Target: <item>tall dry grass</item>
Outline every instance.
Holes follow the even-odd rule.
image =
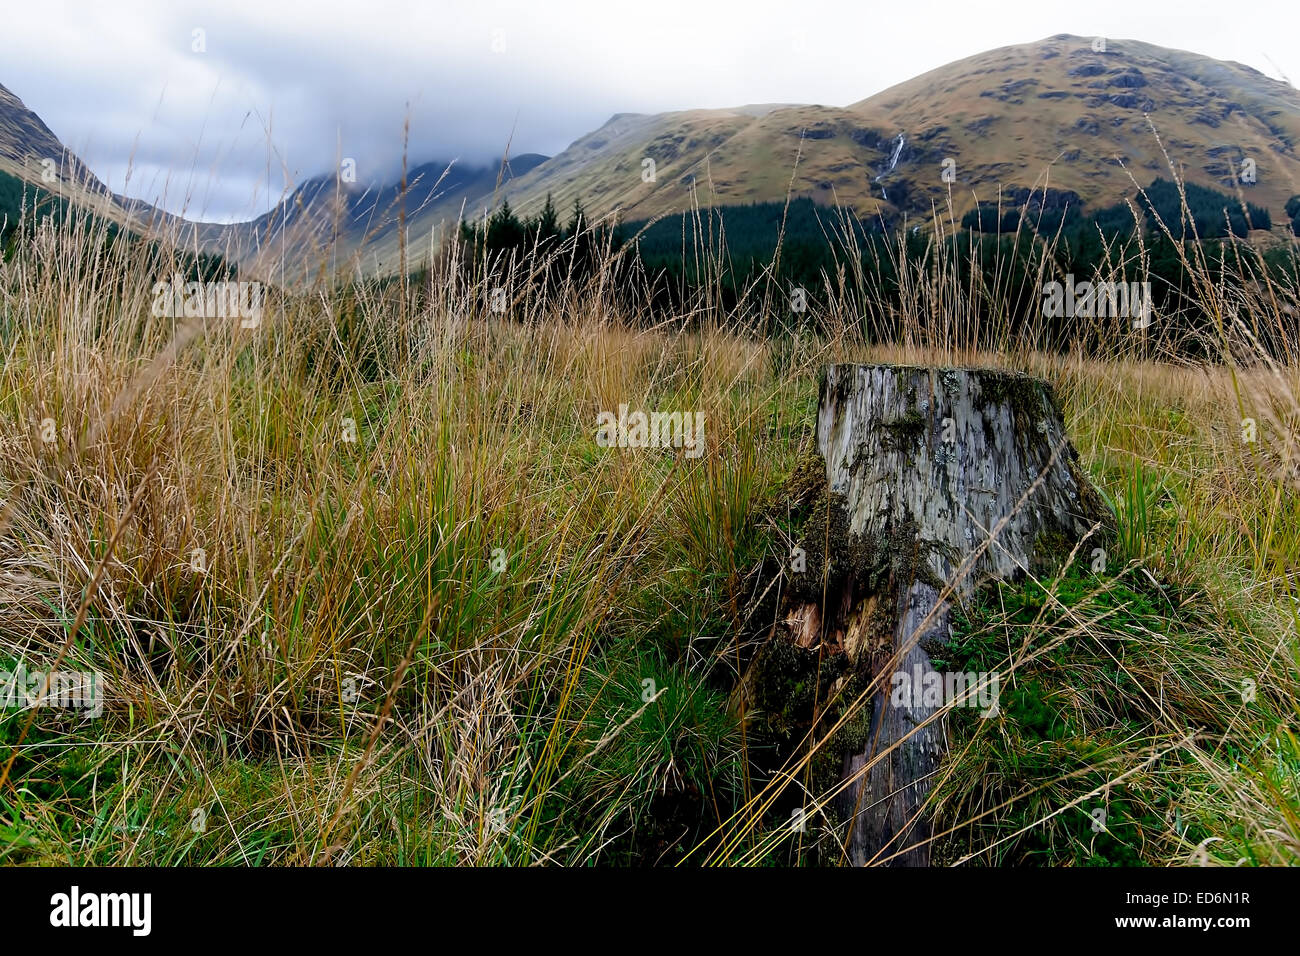
[[[954,746],[935,792],[942,853],[951,862],[1089,862],[1114,850],[1124,861],[1290,863],[1300,850],[1300,747],[1296,743],[1297,367],[1290,355],[1266,356],[1249,333],[1259,320],[1294,330],[1294,290],[1262,289],[1195,263],[1213,358],[1192,362],[1119,332],[1108,351],[1045,353],[1037,347],[1035,314],[984,316],[1001,280],[995,270],[970,286],[937,254],[929,270],[901,260],[902,298],[883,316],[883,297],[851,276],[828,277],[825,311],[773,340],[754,333],[757,295],[730,313],[707,291],[673,315],[638,309],[638,276],[612,249],[594,278],[527,293],[537,260],[467,270],[453,247],[423,280],[274,289],[259,325],[152,317],[150,289],[171,264],[126,243],[103,248],[94,218],[78,214],[61,227],[35,227],[0,268],[0,662],[103,673],[108,701],[99,720],[42,708],[0,717],[0,859],[13,863],[525,863],[834,861],[840,833],[824,792],[799,791],[822,741],[811,738],[777,773],[758,774],[749,733],[726,699],[743,666],[739,635],[751,622],[753,569],[784,555],[789,543],[764,515],[812,444],[818,368],[828,361],[897,361],[1019,367],[1055,384],[1076,446],[1117,513],[1122,567],[1098,578],[1037,582],[969,610],[968,644],[1013,681],[1021,706],[1005,724],[952,722]],[[596,414],[619,406],[705,413],[705,453],[598,448]],[[1121,789],[1133,835],[1102,851],[1079,821]],[[1028,733],[1029,704],[1042,698],[1070,719],[1061,736]],[[812,834],[790,835],[790,801],[808,808]],[[488,305],[500,286],[516,290],[503,314]],[[894,342],[875,344],[884,325],[902,330]]]

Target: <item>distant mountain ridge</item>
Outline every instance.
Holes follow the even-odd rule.
[[[256,271],[268,274],[279,266],[283,249],[291,249],[293,264],[309,270],[324,256],[336,263],[348,263],[353,255],[361,255],[363,266],[377,272],[389,271],[397,266],[398,253],[397,232],[403,217],[423,254],[464,216],[470,218],[491,210],[492,198],[499,186],[527,173],[548,159],[541,154],[523,154],[476,167],[451,161],[426,162],[407,171],[405,182],[359,184],[347,181],[343,172],[313,177],[295,189],[279,205],[253,221],[227,225],[203,224],[201,234],[210,247]],[[443,235],[430,237],[424,231],[441,227]]]
[[[1300,92],[1247,66],[1135,41],[1061,35],[989,51],[934,69],[846,107],[774,104],[648,114],[620,113],[552,158],[524,155],[487,168],[428,162],[410,170],[404,202],[395,183],[359,187],[336,172],[305,181],[275,209],[249,223],[197,226],[203,244],[259,272],[288,267],[305,275],[328,259],[337,267],[358,254],[365,271],[393,272],[400,256],[399,211],[405,209],[407,264],[418,261],[453,230],[462,215],[474,218],[507,200],[523,214],[536,212],[549,193],[563,212],[579,199],[590,214],[644,220],[689,209],[806,197],[821,206],[842,205],[875,222],[925,224],[935,211],[958,220],[981,203],[1047,189],[1096,209],[1123,201],[1174,167],[1184,179],[1268,208],[1278,223],[1287,198],[1300,193]],[[33,176],[32,156],[61,147],[47,128],[5,89],[0,97],[0,161]]]

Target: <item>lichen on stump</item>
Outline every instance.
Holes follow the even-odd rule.
[[[924,807],[947,744],[940,709],[927,695],[891,694],[894,674],[934,675],[929,649],[944,646],[951,632],[951,606],[988,582],[1049,572],[1086,536],[1098,530],[1106,511],[1082,472],[1049,384],[1024,375],[1000,370],[845,364],[826,367],[821,385],[817,434],[827,485],[820,504],[827,517],[805,529],[804,543],[818,555],[803,574],[792,573],[776,640],[844,657],[839,690],[866,686],[865,720],[845,720],[856,732],[825,743],[841,759],[839,809],[849,825],[845,845],[852,864],[929,865],[931,832]],[[761,712],[774,706],[760,695],[748,702]]]

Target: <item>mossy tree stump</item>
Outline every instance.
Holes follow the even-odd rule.
[[[992,370],[850,365],[826,367],[820,397],[817,438],[827,477],[827,505],[842,512],[809,536],[825,535],[826,573],[814,588],[799,588],[783,619],[787,638],[802,648],[826,647],[848,656],[850,672],[869,679],[869,725],[843,754],[841,809],[850,821],[847,848],[852,864],[929,865],[931,827],[923,811],[947,743],[940,707],[916,694],[893,695],[894,674],[934,675],[929,649],[945,645],[951,629],[950,607],[990,580],[1014,580],[1048,570],[1097,526],[1105,512],[1095,491],[1082,474],[1049,385],[1021,374]]]

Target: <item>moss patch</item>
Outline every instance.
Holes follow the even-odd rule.
[[[955,610],[953,635],[946,650],[934,660],[937,668],[960,671],[996,671],[1003,676],[997,717],[982,720],[974,711],[958,708],[949,717],[952,744],[941,778],[936,829],[957,827],[937,859],[951,860],[988,846],[996,849],[971,861],[976,864],[1093,865],[1150,865],[1168,854],[1170,844],[1193,846],[1207,835],[1190,816],[1170,829],[1182,792],[1170,783],[1190,779],[1196,770],[1179,748],[1169,749],[1168,713],[1186,714],[1189,726],[1213,734],[1225,734],[1242,706],[1237,683],[1207,690],[1195,677],[1209,660],[1230,661],[1234,653],[1210,622],[1218,611],[1205,595],[1162,587],[1137,570],[1118,578],[1090,574],[1081,561],[1050,589],[1034,581],[987,586],[967,607]],[[1020,648],[1013,678],[1007,660],[1009,646]],[[1153,744],[1165,753],[1151,762]],[[1076,633],[1082,621],[1087,635]]]

